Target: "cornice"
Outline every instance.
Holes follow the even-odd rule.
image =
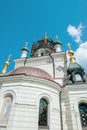
[[[9,84],[10,86],[10,83],[12,87],[12,84],[16,86],[17,84],[20,85],[25,84],[23,83],[28,83],[28,87],[30,84],[31,86],[36,85],[37,86],[38,85],[42,86],[41,85],[56,89],[56,91],[57,89],[59,93],[62,89],[61,85],[55,82],[55,81],[43,79],[43,78],[32,77],[23,75],[9,76],[5,75],[7,76],[4,76],[0,77],[0,84],[3,84],[1,85],[6,84],[6,85]]]

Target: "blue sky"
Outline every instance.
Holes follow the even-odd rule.
[[[2,70],[4,63],[4,62],[7,58],[9,54],[12,54],[11,63],[9,67],[9,71],[13,69],[14,67],[13,59],[18,58],[20,58],[21,54],[21,50],[24,46],[26,41],[29,42],[29,48],[31,51],[31,47],[33,42],[43,38],[44,36],[44,32],[47,32],[47,36],[52,39],[55,40],[55,36],[57,35],[59,36],[59,40],[62,42],[63,50],[67,50],[67,43],[71,43],[76,55],[77,61],[84,67],[86,67],[87,61],[86,63],[87,58],[87,54],[85,55],[86,50],[87,52],[87,0],[4,0],[0,0],[0,49],[1,47],[0,56],[0,71]],[[83,56],[83,53],[84,53],[85,56]]]

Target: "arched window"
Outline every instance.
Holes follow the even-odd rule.
[[[0,124],[2,124],[6,125],[7,124],[10,111],[12,103],[12,96],[8,95],[9,96],[5,96],[3,100],[2,108],[0,114]]]
[[[82,127],[87,129],[87,103],[82,102],[82,103],[79,104],[79,108],[80,116]]]
[[[39,126],[48,126],[48,102],[43,98],[41,98],[39,106]]]

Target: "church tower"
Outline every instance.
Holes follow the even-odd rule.
[[[62,44],[59,40],[58,42],[58,36],[56,36],[56,41],[54,41],[48,38],[45,32],[45,35],[43,39],[39,40],[35,43],[32,46],[31,55],[30,53],[30,58],[24,57],[23,56],[23,51],[24,49],[27,53],[28,52],[27,50],[23,48],[22,51],[22,55],[20,59],[18,59],[14,60],[15,64],[15,69],[19,67],[24,67],[22,66],[28,67],[28,66],[30,67],[39,68],[45,71],[49,74],[51,75],[55,82],[60,83],[58,84],[63,85],[64,80],[66,76],[66,52],[64,51],[62,51]]]
[[[86,130],[87,128],[87,80],[86,75],[83,68],[77,63],[74,55],[74,51],[71,48],[71,44],[68,44],[69,48],[68,52],[69,58],[69,64],[67,70],[67,78],[65,82],[66,82],[66,84],[64,88],[63,87],[62,96],[62,103],[61,103],[63,115],[62,120],[63,118],[63,129],[66,130]]]
[[[8,66],[10,65],[10,55],[5,63],[1,73],[0,74],[0,130],[87,130],[87,82],[86,75],[83,68],[75,61],[74,52],[71,48],[70,44],[68,44],[69,48],[68,52],[69,58],[69,64],[67,68],[67,58],[66,51],[62,51],[62,44],[59,40],[57,35],[56,37],[56,41],[53,40],[48,38],[46,32],[45,35],[41,40],[39,40],[35,43],[33,43],[30,55],[30,57],[28,57],[29,50],[28,47],[28,42],[26,42],[24,47],[22,48],[21,57],[17,59],[14,59],[15,65],[14,69],[11,72],[7,73]]]

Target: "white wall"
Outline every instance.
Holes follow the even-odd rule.
[[[81,122],[80,120],[80,116],[79,112],[78,105],[80,102],[87,102],[87,84],[85,83],[86,84],[82,83],[78,83],[80,84],[74,84],[68,85],[64,88],[63,93],[63,97],[62,95],[63,99],[63,103],[62,105],[63,109],[62,107],[63,111],[65,108],[65,113],[62,115],[65,116],[65,119],[63,119],[63,122],[65,126],[65,122],[66,120],[67,128],[63,130],[82,130]]]
[[[43,79],[33,78],[26,76],[25,76],[21,75],[23,76],[19,76],[7,77],[3,78],[3,83],[1,87],[2,87],[1,92],[1,94],[5,93],[3,92],[9,90],[14,92],[16,96],[15,99],[15,101],[11,109],[10,115],[8,123],[7,130],[38,130],[38,122],[39,106],[39,102],[42,97],[46,98],[49,102],[49,116],[48,122],[50,130],[60,130],[61,127],[60,122],[60,110],[59,97],[59,93],[61,89],[57,84],[51,81],[50,81]]]
[[[22,67],[20,66],[28,66],[42,69],[43,70],[50,74],[55,80],[55,82],[59,83],[59,84],[63,85],[63,79],[65,78],[66,72],[66,53],[64,52],[60,52],[58,53],[54,53],[50,55],[52,56],[47,55],[47,56],[36,57],[28,59],[23,58],[19,59],[16,59],[14,60],[15,64],[15,68]],[[24,63],[26,60],[26,64],[24,65]],[[59,69],[60,66],[62,69]],[[53,60],[54,58],[54,62]]]

